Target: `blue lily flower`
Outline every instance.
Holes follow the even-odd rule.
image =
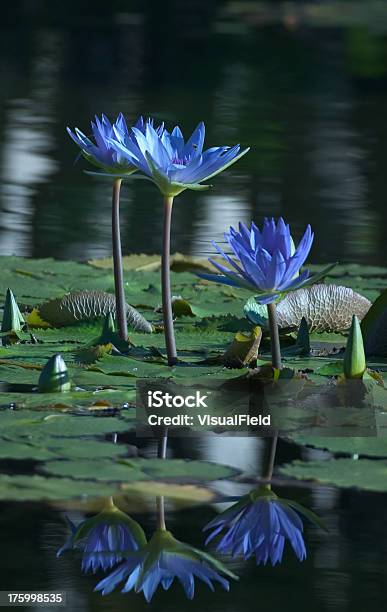
[[[74,132],[67,126],[67,132],[76,144],[80,147],[82,155],[92,164],[102,169],[106,173],[120,176],[134,173],[138,168],[125,157],[111,144],[111,140],[114,136],[120,143],[131,139],[132,137],[128,130],[124,116],[120,113],[113,125],[103,113],[101,119],[95,116],[95,122],[91,122],[92,133],[95,141],[95,143],[79,129],[75,128]],[[141,116],[136,123],[136,129],[141,133],[145,132],[146,128],[146,122]]]
[[[273,566],[281,562],[286,539],[288,540],[299,562],[306,558],[306,550],[303,538],[303,524],[298,514],[302,514],[321,527],[325,528],[316,515],[296,502],[279,498],[267,485],[253,491],[243,497],[235,504],[207,524],[204,530],[214,529],[206,540],[206,544],[225,530],[216,547],[216,551],[234,556],[241,555],[246,560],[255,555],[257,565],[266,564],[269,560]]]
[[[83,553],[81,566],[82,571],[95,573],[100,569],[106,571],[121,561],[128,554],[146,545],[146,537],[140,525],[126,514],[118,509],[114,504],[109,504],[107,508],[94,517],[87,519],[76,526],[66,517],[70,530],[70,534],[67,540],[57,553],[59,557],[64,551],[72,549],[80,549]]]
[[[110,140],[111,146],[115,148],[122,158],[126,158],[128,164],[132,164],[145,173],[159,188],[163,195],[170,197],[174,197],[186,189],[199,190],[207,189],[210,185],[202,185],[201,183],[215,176],[240,159],[250,149],[240,150],[240,146],[236,145],[231,148],[227,146],[213,147],[203,151],[205,132],[205,127],[203,121],[198,125],[186,143],[182,133],[177,125],[170,134],[166,129],[157,130],[153,127],[152,122],[147,122],[143,131],[137,126],[132,129],[132,133],[125,135],[119,129],[115,130],[115,138]]]
[[[202,278],[224,284],[241,287],[258,293],[255,297],[256,301],[262,304],[269,304],[276,301],[281,295],[316,282],[324,276],[335,264],[326,267],[321,273],[311,276],[309,270],[299,272],[310,251],[314,237],[309,224],[302,238],[296,248],[288,226],[281,217],[276,224],[274,219],[265,218],[261,231],[252,221],[250,228],[239,222],[239,232],[231,226],[229,232],[224,234],[227,242],[236,258],[236,260],[224,252],[217,243],[213,242],[214,247],[230,267],[226,267],[212,258],[208,258],[210,262],[221,274],[199,274]]]
[[[112,573],[98,583],[95,589],[105,595],[111,593],[119,583],[126,581],[121,592],[125,593],[133,590],[137,593],[142,592],[149,603],[160,583],[165,590],[169,589],[175,578],[180,581],[188,598],[192,599],[194,595],[195,577],[199,578],[214,591],[213,581],[218,582],[224,589],[229,590],[229,582],[223,575],[235,579],[238,578],[221,563],[206,553],[190,546],[175,539],[171,533],[163,529],[157,529],[145,547],[138,551],[126,556],[125,561],[118,566]]]

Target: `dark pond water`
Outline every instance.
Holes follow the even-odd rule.
[[[297,236],[310,221],[316,233],[313,261],[333,260],[384,263],[386,214],[385,173],[387,154],[387,16],[380,3],[349,4],[346,12],[329,3],[321,3],[325,10],[316,11],[319,3],[283,8],[279,2],[267,3],[268,11],[252,1],[250,13],[231,13],[226,2],[175,2],[149,2],[142,9],[134,3],[113,2],[108,8],[97,2],[93,15],[85,2],[68,2],[68,12],[37,2],[23,3],[24,9],[9,16],[10,23],[1,26],[0,157],[0,253],[82,259],[110,255],[109,185],[83,175],[84,162],[73,165],[78,151],[65,132],[66,125],[79,127],[87,132],[93,114],[104,112],[113,117],[122,110],[131,121],[141,114],[162,118],[171,126],[178,122],[187,134],[201,120],[206,121],[208,145],[241,143],[252,147],[251,153],[232,170],[214,180],[214,188],[207,193],[183,193],[175,203],[173,248],[188,253],[207,254],[210,240],[220,237],[231,223],[261,219],[262,215],[284,215],[293,225]],[[161,243],[160,195],[151,184],[133,180],[124,187],[122,216],[124,252],[159,252]]]
[[[224,2],[169,2],[148,2],[145,9],[133,2],[93,3],[93,15],[85,2],[69,2],[52,10],[43,2],[17,3],[0,27],[0,254],[83,259],[110,255],[110,186],[83,174],[84,162],[74,163],[77,151],[65,133],[66,124],[86,130],[92,114],[124,112],[130,120],[149,114],[190,131],[201,119],[207,123],[208,145],[241,143],[253,149],[235,168],[215,180],[213,189],[205,194],[184,193],[176,200],[172,249],[194,254],[208,254],[210,239],[219,238],[229,224],[283,214],[299,234],[308,222],[316,232],[313,260],[385,264],[387,136],[387,10],[382,3],[348,4],[344,11],[329,3],[293,4],[267,3],[267,11],[252,3],[251,12],[232,14]],[[37,504],[2,504],[0,516],[0,572],[2,589],[67,590],[70,611],[184,611],[208,609],[230,612],[246,612],[258,609],[327,612],[378,612],[387,608],[386,571],[387,544],[386,496],[315,487],[286,489],[286,495],[304,502],[325,520],[330,530],[327,535],[307,525],[308,559],[301,565],[288,553],[282,566],[257,568],[251,563],[232,565],[242,578],[229,594],[218,591],[215,596],[202,587],[193,602],[186,601],[179,587],[158,595],[148,606],[140,596],[114,595],[104,599],[92,592],[96,578],[81,576],[78,559],[71,555],[56,561],[54,554],[65,538],[64,510]],[[122,202],[123,242],[124,252],[159,252],[161,244],[161,206],[157,190],[143,181],[126,182]],[[192,447],[186,454],[259,470],[264,445],[260,440],[237,439]],[[178,537],[202,545],[201,527],[215,514],[211,506],[168,512],[168,522]],[[149,531],[155,524],[151,511],[136,517]],[[295,452],[285,445],[280,446],[279,461],[291,459]],[[224,491],[232,496],[244,489]]]
[[[215,594],[199,584],[193,601],[186,600],[180,585],[165,592],[160,589],[149,605],[140,595],[124,595],[118,592],[103,598],[92,591],[103,574],[95,576],[81,574],[79,555],[69,553],[59,559],[55,557],[57,549],[62,545],[67,535],[64,519],[65,511],[36,504],[1,504],[0,524],[2,547],[0,566],[2,588],[61,591],[66,591],[68,611],[87,611],[120,612],[125,610],[162,612],[203,610],[209,608],[217,612],[251,612],[259,606],[278,611],[284,606],[293,612],[363,612],[367,609],[377,612],[384,610],[387,602],[385,558],[387,554],[386,519],[387,495],[338,490],[328,487],[296,488],[280,486],[275,489],[282,497],[294,499],[315,511],[324,521],[329,530],[328,534],[310,525],[305,525],[305,538],[308,554],[306,561],[299,563],[288,549],[282,564],[275,567],[256,567],[253,562],[232,561],[229,565],[240,577],[240,583],[233,583],[229,593],[217,589]],[[194,457],[227,462],[246,470],[255,465],[259,474],[267,451],[265,441],[248,438],[229,440],[223,438],[210,445],[199,443],[191,446],[190,451]],[[198,547],[203,547],[202,527],[216,515],[213,507],[199,506],[178,511],[171,509],[167,514],[167,526],[180,539]],[[156,525],[152,501],[147,512],[131,514],[149,534]],[[293,449],[281,441],[278,450],[278,463],[300,456]],[[247,491],[246,486],[219,484],[219,492],[228,495],[239,495]],[[84,516],[80,511],[66,509],[66,513],[77,523]],[[182,449],[172,442],[172,456],[186,456],[188,449]],[[302,457],[313,459],[322,456],[318,451],[305,451]],[[132,508],[138,506],[137,500],[131,499]]]

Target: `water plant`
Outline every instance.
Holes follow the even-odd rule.
[[[333,266],[329,266],[320,273],[312,276],[308,269],[300,271],[309,254],[314,238],[310,225],[307,226],[306,230],[297,247],[292,238],[289,225],[280,217],[277,223],[273,218],[265,218],[261,230],[253,221],[249,229],[244,223],[239,223],[239,231],[231,227],[229,231],[224,234],[226,241],[236,259],[228,254],[214,241],[213,244],[219,254],[230,267],[227,267],[213,258],[209,258],[210,263],[218,270],[219,274],[200,274],[203,278],[216,282],[239,287],[253,291],[257,303],[267,305],[271,341],[272,361],[273,367],[279,370],[282,366],[278,327],[276,312],[276,303],[283,295],[314,283],[327,273]]]
[[[78,128],[73,131],[68,127],[67,131],[73,140],[80,148],[84,158],[99,169],[98,174],[113,177],[112,200],[112,239],[117,321],[119,333],[123,340],[127,340],[128,334],[126,312],[126,303],[124,289],[122,257],[120,230],[120,214],[119,210],[122,179],[134,173],[138,168],[127,157],[122,155],[112,143],[113,136],[118,142],[129,142],[133,137],[121,112],[113,124],[109,120],[103,113],[100,120],[96,115],[95,122],[90,122],[95,143]],[[141,116],[137,121],[135,129],[140,133],[145,132],[147,123]]]
[[[358,318],[354,315],[352,319],[352,323],[347,342],[343,362],[343,368],[345,379],[361,379],[363,376],[366,369],[366,363],[365,352],[361,328]]]
[[[16,334],[22,330],[25,324],[25,319],[21,313],[13,293],[11,289],[7,288],[6,296],[4,306],[3,317],[1,327],[1,334]]]
[[[203,122],[200,123],[186,142],[181,130],[177,125],[170,133],[165,128],[155,129],[149,120],[144,128],[134,127],[130,134],[114,129],[115,138],[109,139],[109,143],[116,151],[119,156],[140,170],[152,180],[162,193],[164,200],[163,242],[161,271],[162,283],[162,301],[166,346],[169,365],[175,364],[177,360],[176,344],[174,335],[170,280],[170,242],[172,209],[174,198],[186,189],[197,190],[209,189],[210,185],[203,185],[203,183],[221,172],[241,158],[250,149],[240,150],[240,145],[212,147],[204,151],[205,127]]]
[[[71,384],[67,367],[63,357],[58,353],[48,359],[41,372],[38,383],[38,391],[42,393],[52,393],[65,392],[71,390]]]

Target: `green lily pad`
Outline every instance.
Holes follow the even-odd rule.
[[[97,497],[111,495],[114,491],[112,487],[101,484],[88,481],[75,480],[62,478],[48,478],[37,475],[21,475],[17,474],[13,475],[0,474],[0,499],[5,500],[27,501],[28,500],[32,501],[55,500],[55,501],[72,499],[86,496]]]
[[[29,459],[37,461],[45,461],[57,458],[87,458],[112,457],[126,454],[126,448],[124,445],[94,440],[83,440],[81,445],[78,440],[68,439],[61,440],[56,438],[40,436],[30,436],[24,442],[21,437],[14,440],[0,439],[0,458],[17,459]]]
[[[332,485],[343,488],[357,488],[372,491],[387,492],[387,460],[382,460],[360,459],[361,460],[347,459],[333,459],[328,461],[314,461],[306,462],[299,460],[293,462],[280,468],[279,472],[284,475],[300,480],[310,481],[320,484]]]
[[[109,482],[130,482],[152,480],[160,480],[168,482],[179,482],[186,483],[203,482],[233,477],[240,473],[236,469],[223,465],[201,461],[188,461],[177,459],[166,460],[154,459],[137,459],[123,460],[116,462],[101,459],[97,461],[47,461],[42,469],[46,472],[59,476],[71,476],[78,479],[88,479]]]
[[[292,436],[291,440],[297,444],[309,446],[326,450],[336,454],[344,454],[364,456],[375,457],[387,457],[387,438],[367,437],[335,437],[301,436]]]
[[[0,412],[0,435],[4,437],[8,435],[28,436],[33,435],[35,429],[42,435],[58,436],[63,437],[72,437],[101,435],[114,432],[128,431],[128,421],[115,417],[76,416],[67,414],[48,414],[24,410],[22,411],[4,411]]]

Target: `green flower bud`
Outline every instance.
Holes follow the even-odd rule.
[[[345,379],[361,379],[366,369],[366,363],[364,346],[362,334],[358,318],[353,314],[352,322],[347,342],[343,363],[343,368]]]
[[[3,318],[1,328],[1,333],[8,333],[17,332],[21,331],[24,324],[25,324],[25,320],[23,316],[20,311],[12,291],[8,287],[4,306]]]
[[[39,392],[44,393],[66,392],[70,390],[71,386],[67,367],[61,355],[60,354],[56,354],[49,359],[43,368],[38,383],[38,388]]]

